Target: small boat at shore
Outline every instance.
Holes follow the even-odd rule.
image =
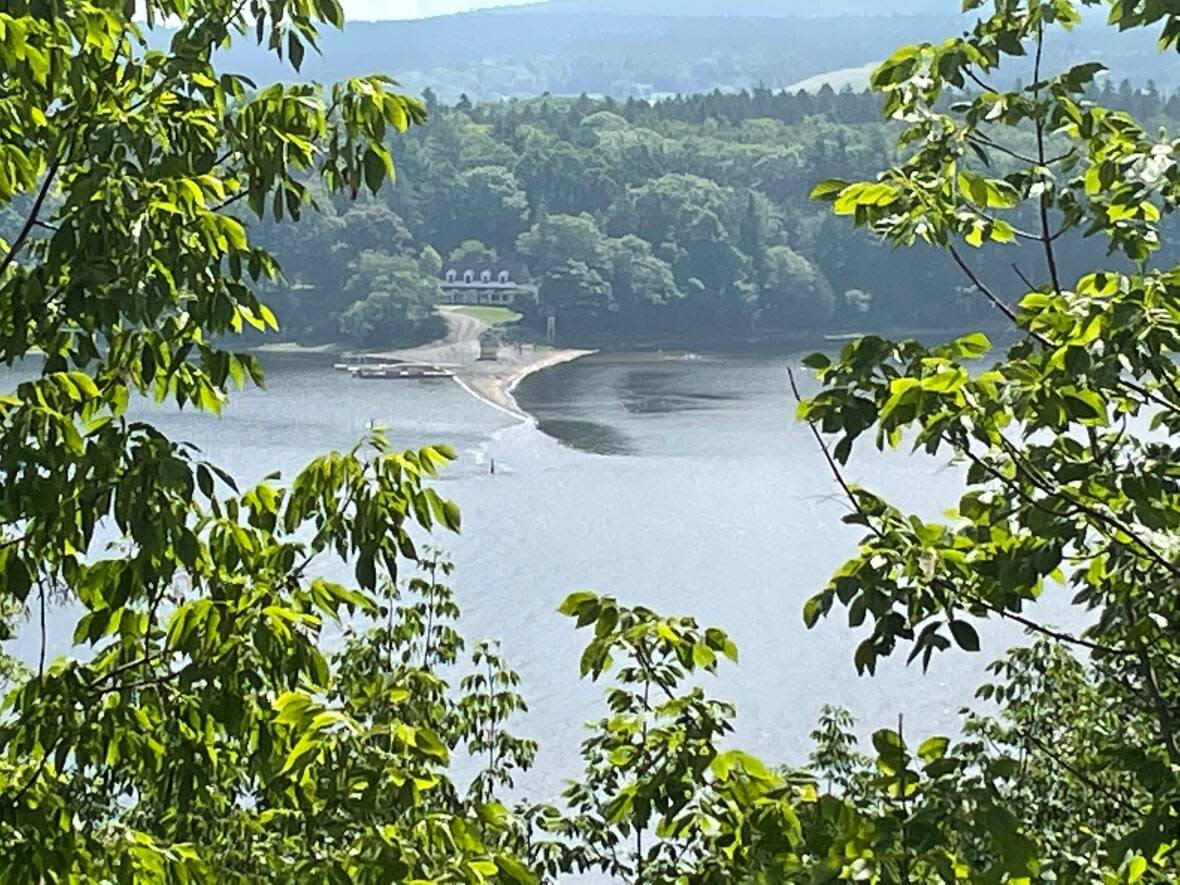
[[[365,380],[409,380],[439,378],[451,378],[454,374],[446,369],[431,365],[419,365],[404,363],[387,363],[361,366],[352,372],[353,377]]]

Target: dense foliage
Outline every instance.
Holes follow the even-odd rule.
[[[368,273],[357,275],[361,253],[376,248],[429,275],[435,251],[448,261],[464,242],[477,241],[485,251],[528,267],[540,285],[540,303],[523,305],[525,322],[542,331],[552,311],[562,340],[581,343],[757,339],[853,331],[957,329],[994,322],[994,314],[972,297],[970,284],[937,250],[922,248],[900,253],[851,230],[808,199],[812,184],[826,176],[867,177],[891,154],[896,125],[881,121],[877,96],[824,89],[816,94],[759,91],[689,96],[658,102],[544,98],[531,101],[442,108],[431,101],[432,121],[403,140],[399,185],[364,203],[339,203],[292,234],[285,226],[263,236],[295,285],[269,296],[290,335],[315,342],[348,339],[358,344],[422,340],[434,331],[422,322],[420,288],[406,282],[394,288],[400,300],[383,314],[364,305],[364,315],[385,325],[358,326],[343,319],[353,303],[369,295]],[[1150,125],[1180,119],[1180,98],[1105,80],[1088,91],[1093,100],[1134,111]],[[1070,273],[1084,270],[1091,245],[1070,233],[1058,243],[1060,265]],[[1034,249],[1026,244],[1010,257],[990,253],[969,259],[977,267],[990,260],[1029,262]],[[1020,215],[1024,227],[1036,219]]]
[[[48,606],[65,600],[78,609],[74,657],[0,669],[0,878],[7,882],[534,882],[581,870],[637,882],[1175,882],[1180,791],[1176,434],[1180,429],[1180,270],[1162,263],[1160,223],[1180,194],[1177,144],[1084,97],[1095,69],[1043,70],[1041,45],[1076,16],[1069,0],[999,0],[965,37],[900,50],[873,77],[901,139],[898,164],[864,181],[827,180],[816,189],[842,215],[900,246],[922,240],[942,252],[1019,340],[988,369],[977,365],[990,343],[978,332],[937,347],[862,337],[835,359],[812,357],[825,387],[800,409],[865,535],[858,553],[805,608],[811,622],[842,606],[867,634],[854,663],[869,674],[883,655],[979,649],[973,620],[1004,616],[1026,625],[1035,643],[1005,656],[958,737],[909,741],[903,721],[873,734],[871,756],[860,753],[847,713],[826,709],[806,765],[773,768],[731,746],[735,709],[708,694],[708,676],[738,652],[724,631],[582,591],[561,606],[587,636],[581,675],[606,682],[606,708],[581,747],[584,770],[552,804],[513,806],[510,787],[537,749],[506,726],[526,698],[493,644],[464,645],[447,562],[422,546],[426,530],[460,528],[459,510],[430,486],[453,453],[443,446],[398,453],[378,432],[351,452],[325,454],[287,482],[273,477],[246,491],[196,452],[125,414],[133,395],[215,413],[232,385],[260,379],[256,360],[220,348],[236,330],[274,324],[251,287],[277,268],[249,237],[263,221],[304,215],[312,174],[329,194],[377,190],[392,168],[384,137],[422,119],[422,109],[374,77],[320,90],[300,86],[254,91],[210,66],[212,49],[246,33],[299,64],[320,23],[341,19],[335,0],[150,0],[139,8],[185,20],[168,53],[147,51],[123,0],[22,0],[1,11],[0,200],[17,211],[17,232],[0,244],[0,354],[33,376],[0,400],[0,583],[4,615],[45,637]],[[911,442],[965,462],[967,487],[955,514],[940,523],[905,514],[842,479],[841,465],[869,430],[880,447]],[[1024,239],[1027,283],[1015,306],[965,252]],[[1057,252],[1067,230],[1086,230],[1124,256],[1068,284]],[[594,217],[551,216],[523,233],[525,248],[546,256],[564,239],[593,246]],[[1091,626],[1075,634],[1040,624],[1034,601],[1070,587]],[[606,282],[590,248],[556,269],[568,303],[592,316],[578,293]],[[1113,4],[1120,27],[1158,26],[1172,48],[1180,22],[1161,5]],[[406,267],[362,250],[376,310]],[[1029,85],[1003,93],[987,83],[1001,57],[1027,54]],[[954,108],[941,99],[967,78],[980,89]],[[320,577],[327,559],[348,563],[346,584]],[[625,244],[632,266],[652,269],[640,244]],[[333,624],[346,634],[336,653],[322,647]]]

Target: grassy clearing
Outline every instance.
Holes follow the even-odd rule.
[[[880,63],[875,61],[861,66],[838,69],[819,74],[800,81],[788,87],[788,91],[793,92],[804,91],[812,93],[818,92],[825,84],[837,92],[848,86],[857,91],[863,90],[867,87],[871,74]]]
[[[522,315],[506,307],[498,306],[485,306],[466,305],[450,308],[454,312],[463,314],[485,323],[492,327],[514,323],[521,319]]]

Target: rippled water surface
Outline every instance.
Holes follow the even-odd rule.
[[[324,358],[268,358],[269,390],[239,393],[221,418],[140,407],[168,433],[199,445],[207,456],[247,483],[280,468],[288,475],[320,452],[350,447],[372,423],[385,425],[399,445],[450,442],[461,456],[438,485],[464,509],[462,536],[437,538],[459,565],[455,577],[469,638],[500,638],[511,662],[522,672],[531,712],[517,727],[543,743],[539,765],[522,783],[534,798],[550,797],[575,771],[583,722],[599,715],[601,689],[576,677],[581,639],[555,609],[569,591],[588,588],[727,628],[741,649],[741,663],[715,679],[715,692],[738,703],[738,743],[773,760],[803,761],[816,713],[825,701],[850,706],[867,731],[893,723],[902,711],[914,732],[952,728],[990,658],[1017,634],[1005,627],[985,629],[983,655],[943,655],[926,674],[892,660],[875,679],[858,679],[851,661],[857,639],[839,616],[808,632],[800,621],[803,602],[853,550],[858,533],[840,523],[846,508],[806,428],[797,423],[785,373],[794,357],[645,357],[590,358],[534,375],[517,390],[520,404],[537,416],[538,425],[521,424],[472,398],[452,382],[362,382],[332,370]],[[953,503],[958,472],[925,458],[871,452],[859,455],[848,477],[931,516]],[[64,614],[53,633],[58,652],[65,652],[72,625]],[[24,655],[34,646],[28,634],[17,642]]]

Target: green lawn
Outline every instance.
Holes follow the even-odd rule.
[[[467,305],[450,308],[455,312],[464,314],[492,326],[506,325],[520,320],[522,315],[506,307],[498,306],[484,306]]]

